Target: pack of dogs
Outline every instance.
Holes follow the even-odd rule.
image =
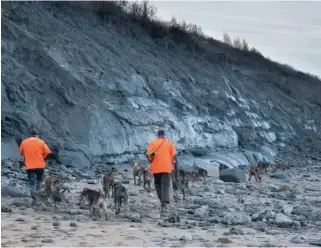
[[[104,173],[102,179],[98,184],[100,189],[97,190],[85,188],[81,191],[78,204],[81,205],[87,203],[89,207],[89,215],[91,219],[95,208],[98,208],[99,212],[99,217],[101,218],[100,209],[103,209],[105,220],[107,220],[107,198],[113,198],[115,211],[116,216],[120,213],[120,207],[124,204],[125,214],[128,210],[128,192],[125,186],[119,181],[114,180],[116,171],[113,167],[111,171]],[[69,188],[63,186],[57,175],[48,175],[45,179],[43,188],[38,191],[37,196],[38,200],[42,201],[41,210],[50,198],[54,205],[53,211],[57,211],[57,203],[61,203],[64,207],[64,210],[67,211],[66,203],[69,203],[64,194],[66,191],[70,192]],[[173,198],[177,202],[179,198],[177,193],[181,192],[185,201],[186,198],[186,194],[189,188],[189,182],[203,179],[204,183],[207,176],[207,171],[200,168],[193,168],[191,172],[187,172],[180,168],[176,179],[175,175],[173,170],[172,174]],[[143,178],[143,187],[147,192],[151,192],[151,188],[153,180],[153,175],[148,165],[141,165],[135,160],[132,165],[132,171],[134,179],[134,185],[140,186]],[[250,181],[253,176],[257,182],[262,181],[262,171],[267,172],[268,169],[272,169],[274,173],[277,169],[286,170],[291,167],[285,163],[278,163],[274,164],[260,161],[256,164],[250,165],[248,172],[248,181]]]

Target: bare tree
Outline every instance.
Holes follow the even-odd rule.
[[[247,51],[249,51],[249,46],[246,40],[244,38],[242,41],[242,50]]]
[[[234,39],[233,44],[235,48],[242,49],[242,45],[241,41],[239,37],[238,37]]]
[[[227,45],[233,46],[232,41],[230,37],[227,33],[224,33],[223,38],[224,43],[229,44]]]

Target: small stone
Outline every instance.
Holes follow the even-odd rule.
[[[248,215],[242,212],[238,212],[236,211],[234,212],[230,212],[225,215],[223,220],[222,221],[223,224],[234,225],[240,224],[244,224],[249,222],[251,221],[251,217]]]
[[[164,241],[165,240],[161,237],[153,237],[152,240],[152,242],[159,243],[163,243]]]
[[[277,235],[281,233],[280,231],[274,230],[270,230],[266,231],[266,234],[271,235]]]
[[[215,241],[223,244],[225,244],[231,243],[233,242],[229,239],[224,237],[223,238],[219,238]]]
[[[185,230],[188,229],[188,226],[184,225],[180,225],[182,226],[179,226],[179,229]]]
[[[128,215],[126,215],[126,218],[132,221],[136,222],[137,221],[141,221],[141,217],[139,213],[132,213]]]
[[[39,228],[37,226],[33,226],[32,225],[31,230],[37,230]]]
[[[25,222],[25,219],[21,217],[19,217],[14,220],[21,222]]]
[[[42,237],[41,234],[35,233],[30,235],[31,237],[36,239],[37,238],[41,238]]]
[[[301,227],[301,223],[298,221],[293,221],[294,226],[297,227]]]
[[[55,221],[52,223],[54,227],[59,227],[60,226],[60,222],[56,221]]]
[[[230,233],[238,235],[244,235],[244,231],[242,229],[233,227],[229,230]]]
[[[291,243],[300,244],[306,243],[306,241],[304,237],[302,236],[294,236],[290,241]]]
[[[75,222],[70,222],[70,226],[73,227],[77,227],[78,224]]]
[[[193,239],[192,234],[188,233],[184,234],[178,239],[181,241],[192,241]]]
[[[44,239],[40,241],[43,243],[54,243],[54,240],[49,238]]]
[[[166,221],[161,221],[157,223],[159,224],[158,225],[162,226],[163,227],[172,227],[172,223],[170,223]]]
[[[91,184],[97,184],[97,180],[92,180],[90,179],[86,181],[88,182],[86,183]]]

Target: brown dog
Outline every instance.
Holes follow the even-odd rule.
[[[177,203],[178,199],[178,192],[179,190],[182,192],[183,196],[183,200],[187,199],[186,198],[186,192],[188,188],[189,177],[190,179],[192,175],[193,174],[183,171],[185,170],[179,169],[178,177],[176,181],[174,174],[174,170],[172,173],[172,181],[174,194],[174,198]]]
[[[207,175],[207,171],[201,168],[194,168],[192,172],[192,176],[193,180],[199,180],[201,176],[202,178],[203,176],[204,183],[205,181],[205,179]]]
[[[67,200],[66,199],[64,195],[65,191],[66,191],[70,192],[69,188],[63,187],[62,186],[59,180],[58,176],[48,176],[45,180],[45,187],[37,193],[37,197],[41,199],[43,203],[41,209],[42,211],[45,201],[46,203],[49,198],[54,202],[54,207],[53,211],[55,212],[57,208],[56,205],[57,202],[61,202],[64,206],[65,211],[67,210],[66,205]],[[62,191],[60,190],[63,189]]]
[[[248,181],[250,181],[253,175],[255,177],[256,181],[261,181],[261,177],[262,178],[260,174],[260,171],[258,165],[251,165],[249,169],[249,177]]]
[[[105,216],[105,220],[107,220],[107,206],[105,200],[106,200],[106,196],[101,188],[101,186],[99,190],[100,191],[93,190],[88,188],[84,188],[80,196],[80,198],[79,205],[82,202],[84,197],[85,197],[89,205],[89,217],[92,218],[93,214],[94,207],[103,207],[104,212]],[[99,210],[99,216],[101,219],[101,215]]]
[[[283,163],[278,163],[276,167],[279,169],[284,170],[282,171],[286,170],[290,169],[290,168],[289,164]]]
[[[267,169],[270,167],[272,167],[272,164],[268,162],[259,161],[258,163],[258,167],[260,170],[261,171],[265,170],[263,171],[267,172]]]
[[[113,170],[110,172],[106,172],[103,177],[103,188],[104,192],[107,197],[110,197],[109,190],[113,183],[114,183],[115,175],[115,171]]]
[[[136,177],[138,177],[138,184],[140,186],[142,181],[141,179],[141,175],[142,176],[144,172],[144,167],[146,166],[140,165],[139,165],[137,161],[134,161],[132,168],[133,166],[133,168],[134,185],[136,185],[137,184],[136,181]]]
[[[153,175],[149,168],[150,167],[145,167],[144,169],[144,173],[143,177],[144,181],[144,185],[143,186],[145,190],[146,188],[146,183],[147,185],[147,192],[151,192],[151,184],[153,179]]]
[[[120,212],[120,208],[122,204],[123,203],[124,203],[125,209],[125,213],[127,213],[128,203],[128,193],[126,187],[120,182],[114,182],[112,186],[113,193],[114,199],[115,209],[115,213],[117,216]]]

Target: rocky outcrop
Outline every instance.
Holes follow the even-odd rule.
[[[211,151],[223,149],[230,151],[246,148],[242,153],[246,162],[257,161],[272,146],[281,148],[287,145],[288,140],[294,138],[299,142],[304,142],[305,136],[320,136],[320,108],[314,104],[311,108],[307,104],[290,97],[276,87],[255,76],[263,68],[247,68],[244,56],[240,56],[241,66],[218,62],[209,62],[201,55],[189,53],[181,47],[167,48],[150,38],[146,32],[137,28],[141,35],[133,37],[129,28],[124,27],[121,32],[116,26],[102,24],[96,15],[88,10],[66,4],[62,7],[58,4],[47,2],[3,2],[2,7],[2,150],[3,158],[16,158],[14,141],[18,142],[26,137],[28,128],[35,124],[41,131],[41,135],[56,152],[61,162],[69,166],[87,167],[96,162],[119,162],[141,156],[147,144],[155,135],[156,130],[160,127],[165,129],[169,138],[174,141],[179,151],[184,150],[203,155]],[[275,75],[274,80],[284,80],[285,76]]]

